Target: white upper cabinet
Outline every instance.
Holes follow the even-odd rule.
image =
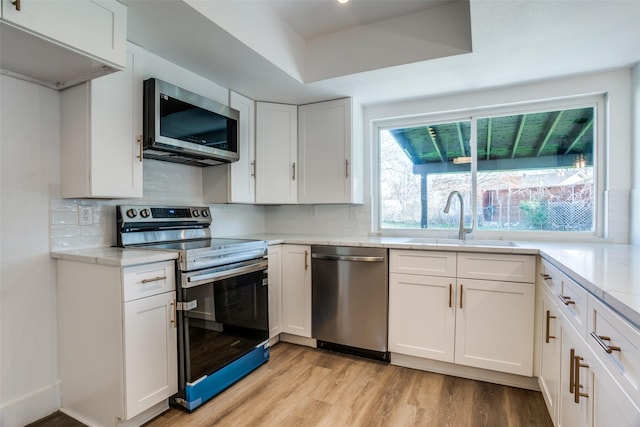
[[[61,167],[62,197],[69,198],[89,197],[96,198],[134,198],[143,196],[141,137],[142,117],[142,84],[140,56],[127,53],[127,69],[62,91],[61,96]]]
[[[255,101],[231,91],[229,99],[229,106],[239,111],[238,141],[240,157],[238,161],[225,165],[218,165],[211,167],[203,168],[203,189],[204,203],[242,203],[253,204],[256,200],[255,190],[256,186],[255,131]]]
[[[298,202],[308,204],[337,203],[363,203],[363,170],[362,123],[360,107],[348,98],[299,106],[298,112],[299,147],[299,164]]]
[[[126,61],[126,36],[127,14],[126,6],[114,0],[2,0],[1,33],[1,66],[11,74],[30,78],[56,89],[62,89],[125,67]]]
[[[256,203],[263,204],[297,204],[297,185],[298,179],[297,150],[297,106],[293,105],[256,102],[256,111]]]

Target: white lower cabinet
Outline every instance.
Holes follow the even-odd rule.
[[[282,289],[281,285],[282,279],[282,250],[281,245],[272,245],[268,247],[268,285],[269,291],[268,295],[269,301],[269,339],[273,338],[277,336],[281,333],[282,303]]]
[[[637,368],[640,364],[638,356],[638,330],[619,317],[611,310],[575,282],[543,258],[541,266],[541,279],[538,284],[539,356],[539,385],[555,426],[560,427],[628,427],[640,425],[640,410],[636,392],[638,388],[636,378]]]
[[[175,296],[172,291],[124,303],[124,340],[126,395],[125,418],[129,419],[177,392],[177,365],[175,311]]]
[[[281,271],[282,305],[281,332],[309,338],[311,337],[311,248],[307,245],[299,245],[285,244],[280,247],[282,260]]]
[[[472,279],[466,267],[471,254],[444,252],[391,250],[390,255],[390,269],[389,346],[390,352],[526,376],[532,376],[535,288],[533,283],[526,283]],[[484,258],[484,263],[489,265],[488,270],[498,271],[503,262],[528,266],[523,271],[532,272],[536,269],[534,257],[500,256],[498,260],[491,254],[473,254],[473,260]],[[533,273],[519,274],[515,279],[533,281]],[[534,268],[527,268],[532,263]]]
[[[553,299],[547,292],[541,291],[539,297],[538,325],[540,333],[539,350],[539,375],[538,379],[541,392],[549,410],[552,421],[557,425],[559,410],[560,374],[561,341],[560,326],[561,320],[556,303]]]
[[[175,269],[173,260],[123,267],[86,262],[58,259],[57,266],[59,373],[61,388],[61,409],[75,418],[93,426],[139,425],[168,407],[167,399],[177,392],[177,343],[175,285]]]
[[[524,283],[466,279],[458,278],[458,302],[456,310],[455,363],[531,377],[533,373],[534,317],[535,297],[535,285],[531,283]]]
[[[561,328],[560,393],[558,426],[567,427],[591,426],[591,406],[593,397],[592,373],[593,368],[590,354],[585,344],[575,332],[569,324],[563,321]]]
[[[390,281],[389,298],[391,302],[389,309],[389,351],[414,356],[449,362],[454,362],[455,324],[454,290],[455,286],[455,278],[394,273],[390,273]]]

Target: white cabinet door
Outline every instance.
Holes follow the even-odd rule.
[[[268,296],[269,300],[269,338],[272,338],[280,334],[281,330],[282,295],[281,280],[282,282],[281,267],[281,255],[282,253],[280,245],[273,245],[268,247],[268,282],[269,292]]]
[[[559,412],[560,370],[561,358],[560,326],[561,318],[552,296],[548,295],[546,291],[541,288],[539,288],[541,294],[538,315],[540,335],[539,348],[540,352],[539,357],[539,375],[538,380],[540,388],[553,422],[556,424]],[[540,286],[547,286],[543,284]]]
[[[389,284],[389,351],[398,353],[449,362],[454,362],[455,311],[454,301],[456,301],[455,290],[455,278],[391,273]]]
[[[324,102],[304,105],[298,107],[299,155],[299,175],[298,202],[307,204],[322,203],[362,203],[362,154],[361,144],[354,140],[353,124],[353,102],[351,98],[346,98]]]
[[[230,163],[230,185],[229,190],[230,198],[229,202],[234,203],[255,203],[255,197],[255,101],[234,92],[230,92],[230,106],[240,112],[239,131],[239,145],[240,159],[236,162]]]
[[[535,285],[531,283],[522,283],[467,279],[458,279],[458,294],[456,322],[455,363],[532,377],[533,362]]]
[[[639,403],[632,400],[606,371],[601,366],[594,372],[593,379],[593,427],[606,426],[640,426],[640,410],[637,406]]]
[[[288,333],[304,337],[311,337],[311,273],[310,246],[304,245],[294,245],[284,244],[282,248],[282,274],[281,278],[282,292],[282,332]]]
[[[126,419],[136,415],[169,397],[177,392],[177,337],[175,303],[175,293],[169,292],[161,294],[124,303],[124,336]]]
[[[257,102],[256,110],[256,202],[265,204],[278,203],[297,203],[297,110],[297,106],[271,103]]]
[[[2,0],[2,20],[36,35],[109,62],[118,67],[124,67],[125,63],[126,35],[126,20],[127,10],[125,6],[114,0],[20,0],[20,10],[13,4],[13,0]],[[28,55],[32,55],[36,52],[24,52]]]
[[[143,196],[141,143],[142,123],[142,84],[140,56],[127,52],[127,70],[96,79],[61,92],[61,165],[62,197],[70,197],[132,198]]]
[[[238,148],[240,156],[238,161],[226,164],[203,168],[203,199],[205,203],[242,203],[253,204],[256,200],[255,190],[256,186],[255,139],[255,101],[230,90],[229,103],[230,107],[239,111],[238,136]]]
[[[591,426],[593,399],[591,362],[590,353],[584,342],[563,317],[561,328],[561,362],[560,401],[558,423],[559,427]]]

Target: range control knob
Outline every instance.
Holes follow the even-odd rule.
[[[148,209],[144,209],[140,211],[140,215],[144,218],[146,218],[150,216],[150,211]]]
[[[205,216],[205,218],[209,216],[209,214],[208,210],[204,209],[203,209],[201,213],[204,218]]]
[[[199,217],[200,214],[199,213],[197,210],[193,210],[192,213],[193,217]]]
[[[137,215],[137,211],[136,210],[132,208],[133,209],[128,209],[126,212],[127,217],[132,218],[133,218]]]

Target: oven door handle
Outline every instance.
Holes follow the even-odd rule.
[[[190,274],[186,276],[186,283],[181,287],[188,288],[204,284],[203,282],[207,283],[218,280],[222,280],[230,277],[237,276],[249,273],[266,269],[268,265],[267,260],[261,260],[260,262],[235,268],[210,273],[196,274]]]

